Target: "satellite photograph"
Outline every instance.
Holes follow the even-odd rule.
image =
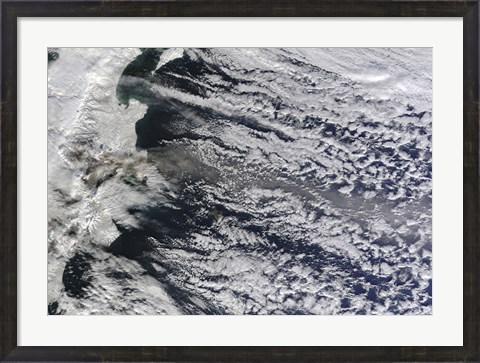
[[[432,315],[432,48],[49,48],[48,61],[48,315]]]

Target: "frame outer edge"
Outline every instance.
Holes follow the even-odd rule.
[[[463,34],[464,58],[463,62],[464,72],[464,197],[464,248],[463,252],[464,274],[464,308],[463,335],[466,361],[478,362],[480,358],[479,323],[480,317],[479,313],[480,305],[480,266],[478,262],[480,258],[480,242],[479,233],[480,217],[479,213],[480,205],[479,182],[480,178],[479,165],[479,77],[479,34],[480,6],[477,0],[464,17],[464,30]]]
[[[41,2],[6,2],[1,0],[1,50],[3,55],[1,66],[1,84],[0,155],[1,159],[0,178],[0,234],[0,360],[15,361],[33,361],[56,360],[64,361],[121,360],[138,361],[143,359],[152,360],[188,360],[261,361],[272,361],[272,359],[320,361],[342,357],[341,361],[385,360],[385,354],[398,361],[415,360],[430,361],[434,360],[465,361],[478,362],[480,358],[479,331],[479,253],[479,176],[479,92],[478,65],[479,1],[432,1],[430,9],[424,7],[425,1],[392,1],[392,9],[399,9],[402,2],[405,8],[395,14],[402,16],[462,16],[467,23],[464,27],[464,213],[464,241],[471,241],[464,248],[464,347],[432,347],[371,347],[374,351],[361,347],[344,347],[343,354],[333,347],[196,347],[17,347],[17,127],[17,53],[17,16],[46,16],[50,13],[55,16],[104,16],[112,11],[114,16],[123,16],[131,10],[141,16],[142,11],[117,2],[117,11],[113,1]],[[193,5],[193,1],[180,2],[168,0],[163,3],[143,2],[151,16],[160,15],[166,16],[179,15],[183,16],[206,15],[211,12],[217,17],[236,12],[224,6],[215,11],[208,6],[209,0],[196,2],[197,9],[183,9],[178,5],[187,3]],[[257,7],[249,0],[233,1],[233,9],[242,4],[250,4],[252,8],[241,10],[242,16],[257,10],[264,16],[273,15],[265,0],[259,0]],[[278,16],[301,15],[305,12],[294,7],[279,9]],[[351,12],[346,6],[357,8],[365,5],[363,0],[357,2],[347,1],[342,4],[340,14]],[[334,2],[326,0],[325,16],[339,16],[333,8]],[[379,11],[372,11],[378,16],[391,16],[392,10]],[[322,2],[304,0],[300,3],[311,7]],[[314,16],[323,11],[319,5],[309,16]]]
[[[0,282],[0,315],[1,319],[0,330],[0,359],[4,359],[17,345],[17,130],[16,126],[17,108],[17,86],[16,82],[17,66],[17,55],[13,54],[7,57],[2,57],[1,72],[1,109],[0,132],[1,143],[0,148],[1,161],[0,212],[0,245],[1,249],[0,260],[1,277]],[[6,3],[2,2],[1,7],[2,25],[1,50],[4,55],[9,51],[16,48],[16,38],[17,32],[15,8]]]

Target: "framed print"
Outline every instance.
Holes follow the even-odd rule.
[[[2,34],[1,201],[2,211],[1,358],[6,361],[474,361],[479,360],[478,319],[478,1],[441,1],[273,2],[200,1],[148,2],[2,2]]]

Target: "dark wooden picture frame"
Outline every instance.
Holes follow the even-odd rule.
[[[476,362],[480,361],[479,332],[479,214],[479,62],[479,2],[470,0],[461,1],[447,0],[426,1],[324,0],[258,0],[114,1],[17,1],[1,1],[1,182],[0,203],[1,207],[0,258],[0,357],[2,361],[212,361],[219,362],[242,361],[248,362],[299,361],[467,361]],[[213,16],[218,17],[236,16],[359,17],[463,17],[464,140],[463,145],[463,247],[464,282],[463,289],[463,347],[381,347],[128,347],[39,347],[17,346],[17,60],[17,20],[21,17],[59,17],[71,17]]]

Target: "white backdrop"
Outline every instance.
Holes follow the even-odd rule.
[[[18,345],[334,345],[463,345],[462,249],[463,239],[463,193],[462,144],[463,126],[462,63],[463,55],[462,18],[364,18],[275,18],[269,19],[149,18],[145,19],[111,18],[23,18],[18,22],[19,96],[18,130],[19,140],[18,208],[19,264],[19,322]],[[49,47],[221,47],[433,47],[433,316],[117,316],[47,316],[47,62],[46,51]]]

